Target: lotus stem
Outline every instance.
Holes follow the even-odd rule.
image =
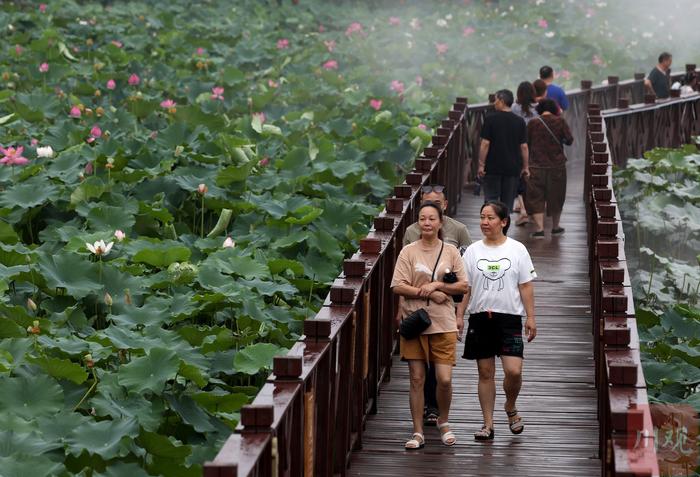
[[[653,280],[654,270],[654,266],[655,264],[653,260],[651,262],[650,277],[648,286],[646,294],[648,299],[650,294],[652,282]]]
[[[93,382],[91,386],[83,396],[76,406],[74,407],[73,412],[75,412],[95,388],[98,382],[98,379],[94,368],[92,368]]]
[[[201,225],[200,234],[201,238],[204,238],[204,196],[202,193],[201,202]]]

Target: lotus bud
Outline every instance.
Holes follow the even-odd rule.
[[[178,145],[175,149],[174,155],[177,157],[181,155],[184,150],[184,148],[182,145]]]
[[[94,362],[93,358],[91,354],[86,354],[84,357],[84,359],[85,363],[88,368],[93,368],[94,366]]]
[[[105,292],[104,297],[104,301],[107,306],[111,307],[113,303],[113,300],[111,296],[108,292]]]
[[[10,75],[9,72],[3,72],[2,74],[2,78],[4,81],[8,81],[10,79]]]
[[[96,115],[99,117],[103,116],[104,112],[104,108],[100,107],[97,107],[95,110]]]
[[[114,237],[120,242],[124,240],[126,236],[126,234],[121,230],[116,230],[114,233]]]
[[[35,302],[30,298],[28,298],[27,301],[27,306],[31,311],[35,311],[37,310],[37,306]]]
[[[198,185],[198,187],[197,192],[201,195],[205,195],[208,191],[208,187],[203,183],[202,183]]]
[[[94,42],[92,38],[88,38],[86,41],[87,46],[92,46]]]
[[[128,305],[132,305],[132,298],[129,289],[125,289],[124,294],[125,292],[125,303]]]
[[[224,248],[235,248],[235,242],[230,238],[232,237],[227,237],[223,243],[222,246]]]
[[[33,320],[33,326],[38,328],[40,324],[39,320]]]
[[[106,169],[113,169],[114,167],[114,159],[110,157],[110,158],[107,159],[105,166]]]

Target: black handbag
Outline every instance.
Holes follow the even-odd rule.
[[[413,339],[421,335],[432,323],[430,318],[427,312],[424,308],[420,308],[401,320],[399,331],[401,336],[408,340]],[[444,246],[444,242],[442,242],[441,248],[431,276],[431,282],[434,280],[435,272],[442,254]],[[429,297],[426,304],[429,304]]]

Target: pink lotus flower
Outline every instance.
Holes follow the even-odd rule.
[[[352,22],[347,28],[345,32],[346,36],[350,36],[354,34],[355,33],[364,34],[362,25],[358,22]]]
[[[475,33],[476,29],[470,26],[463,29],[463,37],[468,37]]]
[[[401,21],[399,17],[395,17],[393,16],[389,18],[389,24],[395,26],[396,26],[400,25]]]
[[[415,81],[418,86],[422,86],[423,84],[423,80],[422,76],[418,75],[417,77],[416,75]]]
[[[31,138],[30,143],[33,146],[37,146],[39,141],[35,138]]]
[[[377,111],[381,109],[382,104],[382,100],[376,99],[371,99],[369,102],[370,106]]]
[[[41,63],[39,67],[39,71],[42,73],[45,73],[49,71],[49,67],[48,63],[44,62],[45,63]]]
[[[0,160],[0,164],[12,166],[19,165],[25,165],[30,161],[22,155],[24,149],[23,145],[16,148],[12,147],[4,148],[0,147],[0,153],[5,156]]]
[[[112,40],[111,43],[113,45],[118,48],[122,48],[123,47],[123,43],[120,41],[116,40]]]
[[[440,55],[442,55],[447,52],[449,48],[447,43],[436,43],[435,45],[437,54]]]
[[[277,49],[285,49],[289,47],[289,40],[285,38],[281,39],[280,38],[277,42]]]
[[[231,237],[227,237],[223,243],[222,246],[224,248],[235,248],[235,243],[232,239]]]
[[[563,69],[562,69],[559,74],[561,78],[562,78],[565,80],[569,80],[571,77],[571,73],[569,70]]]
[[[128,84],[132,86],[138,85],[140,83],[140,79],[138,75],[136,74],[131,74],[129,78],[128,79]]]
[[[43,3],[42,2],[39,6],[39,9],[41,13],[45,13],[47,8],[47,4]]]
[[[260,123],[260,124],[264,124],[266,120],[266,117],[264,112],[255,112],[252,114],[253,118],[258,118]]]
[[[114,237],[115,237],[117,241],[121,242],[122,241],[126,238],[126,234],[121,230],[116,230],[114,233]]]
[[[322,65],[324,69],[329,70],[334,70],[338,69],[338,62],[335,60],[329,60]]]
[[[80,118],[82,113],[81,112],[80,108],[77,106],[73,106],[70,111],[69,115],[74,118]]]
[[[204,195],[208,192],[208,188],[206,184],[202,183],[201,182],[198,186],[197,191],[200,195]]]
[[[170,99],[166,99],[160,103],[160,106],[165,109],[168,109],[173,108],[176,106],[176,102]]]
[[[417,18],[413,18],[409,23],[412,29],[417,30],[421,29],[421,23]]]
[[[390,89],[400,95],[404,93],[405,87],[403,82],[397,80],[393,80],[390,85]]]
[[[269,157],[265,156],[259,161],[259,165],[266,168],[267,164],[268,166],[270,161]]]
[[[92,162],[88,162],[85,167],[84,170],[84,174],[87,175],[91,175],[94,171],[94,167]]]
[[[604,63],[602,59],[599,55],[593,55],[592,60],[593,65],[602,66],[604,65]]]
[[[333,52],[336,46],[336,44],[335,40],[324,40],[324,44],[329,52]]]
[[[224,88],[222,87],[213,87],[212,90],[211,100],[219,100],[223,101],[224,99],[223,92],[224,94]]]
[[[419,129],[426,130],[428,129],[426,125],[424,123],[420,123],[418,126]]]
[[[91,137],[95,138],[96,139],[101,137],[102,135],[102,131],[98,125],[95,125],[91,128],[90,133]]]
[[[279,85],[279,83],[274,81],[271,79],[269,79],[268,82],[268,86],[271,88],[277,88]]]
[[[325,31],[325,27],[321,24],[320,24],[318,29],[319,33],[324,33]]]
[[[21,55],[22,51],[23,53],[23,49],[18,43],[15,47],[15,52],[17,56]]]
[[[203,56],[205,53],[205,52],[204,48],[200,47],[199,46],[196,50],[196,54],[199,56]]]
[[[110,90],[114,90],[116,87],[116,83],[113,79],[109,79],[106,84],[106,88]]]
[[[548,23],[546,19],[541,19],[539,20],[538,21],[538,26],[544,29],[548,28]]]

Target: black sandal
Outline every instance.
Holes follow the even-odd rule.
[[[508,418],[510,431],[514,434],[521,434],[524,430],[524,425],[522,417],[518,413],[518,409],[514,409],[511,411],[506,411]]]
[[[436,425],[438,420],[439,415],[437,411],[429,408],[425,410],[423,421],[424,419],[424,424],[429,425]]]
[[[481,429],[474,434],[474,439],[477,441],[485,441],[494,439],[494,429],[488,427],[484,425]]]

